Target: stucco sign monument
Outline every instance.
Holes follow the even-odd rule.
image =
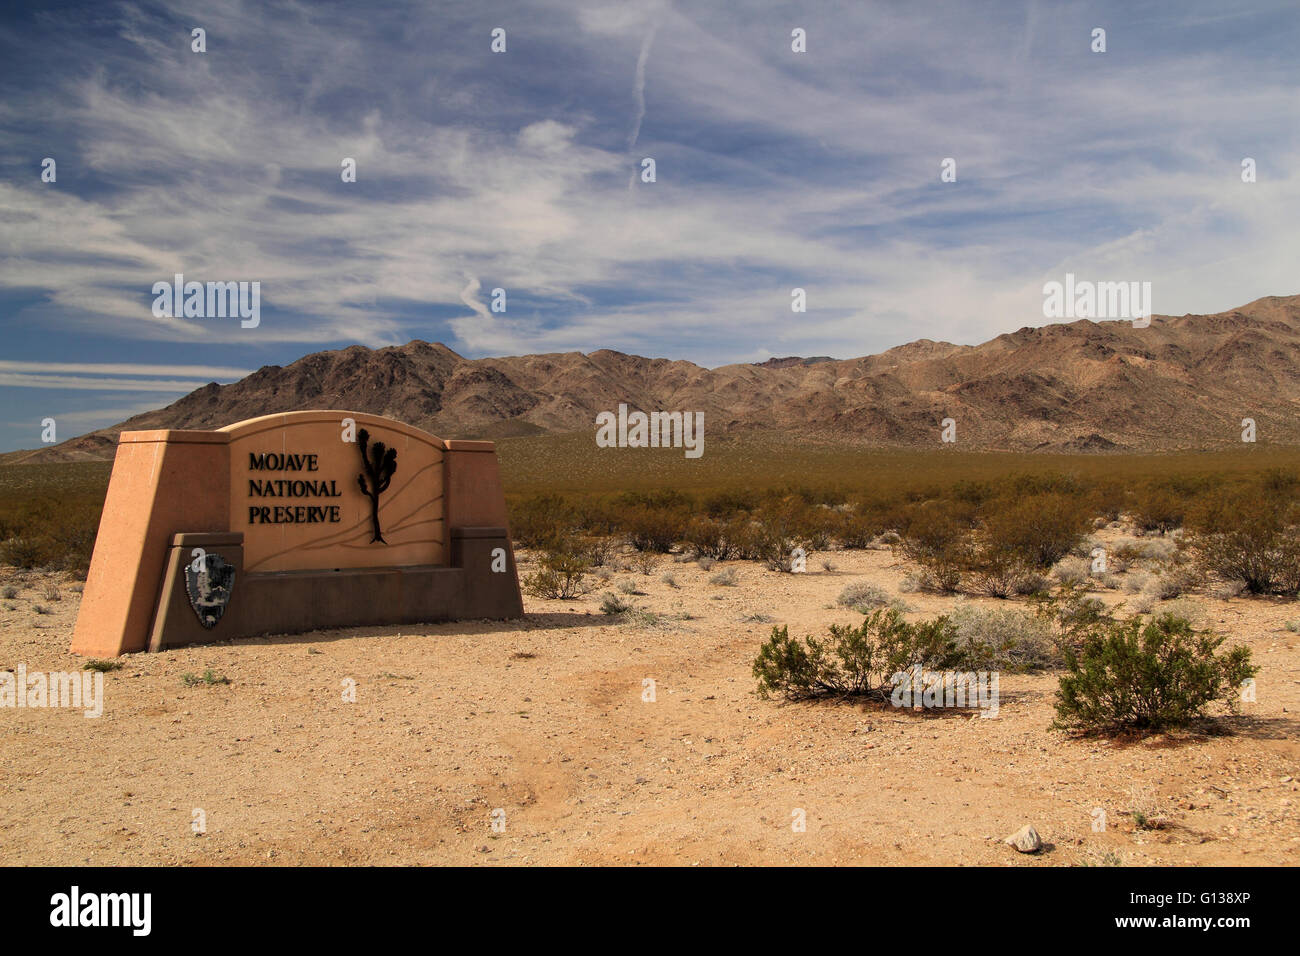
[[[213,431],[170,430],[122,432],[72,643],[72,652],[100,657],[271,633],[293,633],[323,628],[522,616],[522,605],[493,442],[444,440],[393,419],[346,411],[307,411],[263,416]]]

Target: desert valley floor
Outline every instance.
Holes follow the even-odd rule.
[[[1285,629],[1300,607],[1272,600],[1195,598],[1207,624],[1250,646],[1261,669],[1256,702],[1245,704],[1229,735],[1177,735],[1125,742],[1074,739],[1050,729],[1055,675],[1002,675],[1000,716],[982,720],[970,712],[928,715],[854,703],[785,704],[756,697],[750,662],[774,622],[801,636],[858,617],[834,601],[847,582],[869,580],[895,593],[906,570],[887,549],[813,555],[806,575],[779,574],[737,561],[738,585],[718,587],[698,564],[663,560],[653,574],[619,571],[610,584],[633,579],[645,594],[629,600],[659,616],[616,621],[598,609],[606,585],[575,601],[526,600],[527,620],[311,633],[128,657],[105,677],[105,714],[92,720],[71,709],[0,711],[0,864],[597,864],[1285,865],[1300,857],[1300,635]],[[69,577],[8,570],[4,577],[19,593],[0,610],[0,669],[79,670],[84,662],[67,651],[79,597]],[[1001,839],[1029,822],[1046,842],[1039,854],[1021,856]],[[952,596],[906,594],[915,618],[951,609]],[[1168,821],[1159,829],[1138,829],[1131,820],[1135,808]],[[210,671],[231,683],[186,685],[182,676]],[[794,810],[806,811],[806,832],[791,831]],[[356,703],[342,700],[345,679],[356,680]],[[493,833],[492,812],[505,810],[505,833]],[[194,810],[205,813],[206,833],[191,832]],[[656,681],[655,702],[641,700],[646,678]],[[1108,815],[1104,833],[1092,829],[1096,807]],[[1127,595],[1101,591],[1110,604]]]

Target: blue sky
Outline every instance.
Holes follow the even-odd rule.
[[[852,357],[924,337],[972,344],[1042,319],[1042,285],[1069,272],[1099,280],[1150,280],[1156,313],[1217,312],[1265,295],[1300,293],[1300,10],[1295,3],[775,3],[561,2],[418,4],[203,2],[7,5],[0,28],[0,450],[39,445],[41,418],[55,417],[61,440],[167,403],[196,387],[325,348],[440,340],[468,357],[606,348],[715,365],[792,354]],[[155,318],[151,286],[180,272],[193,281],[260,281],[263,316],[254,330],[232,319]],[[790,313],[791,288],[807,289],[808,312]],[[506,314],[487,310],[492,288],[507,290]],[[657,182],[638,181],[642,158],[656,159]],[[341,182],[342,158],[357,159],[357,183]],[[1242,158],[1256,159],[1258,182],[1241,182]],[[940,182],[940,162],[956,159],[957,182]],[[807,53],[791,52],[793,28],[807,30]],[[43,158],[57,160],[57,183],[41,182]],[[191,52],[192,28],[205,29],[207,53]],[[506,30],[506,53],[490,52],[492,29]],[[1090,51],[1094,27],[1106,29],[1106,53]]]

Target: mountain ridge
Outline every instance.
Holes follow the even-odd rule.
[[[1077,321],[1019,328],[974,346],[919,339],[873,355],[849,359],[786,357],[709,369],[684,360],[643,357],[607,349],[468,359],[441,343],[416,341],[373,350],[359,345],[309,354],[286,366],[266,366],[230,385],[207,384],[167,406],[50,447],[0,455],[5,464],[110,459],[120,430],[168,428],[210,429],[255,416],[305,408],[337,408],[386,415],[446,437],[501,438],[594,428],[595,414],[624,404],[647,411],[703,411],[710,435],[756,430],[868,445],[938,445],[942,419],[955,419],[958,447],[1006,451],[1161,451],[1240,443],[1243,417],[1256,420],[1260,441],[1300,444],[1300,296],[1267,296],[1225,313],[1154,317],[1146,329],[1124,321]]]

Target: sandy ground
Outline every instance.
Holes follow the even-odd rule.
[[[1072,739],[1050,729],[1055,676],[1002,676],[1000,716],[918,714],[858,704],[785,704],[757,699],[749,667],[774,622],[801,636],[858,617],[833,603],[846,583],[866,579],[896,592],[905,570],[887,550],[813,555],[805,575],[783,575],[737,561],[738,587],[717,586],[698,565],[664,560],[651,575],[620,571],[611,584],[633,579],[646,594],[628,599],[671,620],[653,624],[612,621],[598,611],[602,588],[574,602],[527,599],[528,619],[514,623],[462,622],[398,633],[385,629],[330,631],[127,657],[106,679],[104,716],[91,719],[68,709],[0,709],[0,864],[731,864],[1148,865],[1294,864],[1300,857],[1300,636],[1284,629],[1300,606],[1266,600],[1197,598],[1211,624],[1251,647],[1261,668],[1257,694],[1226,736],[1184,736],[1123,743]],[[81,669],[67,648],[79,601],[68,578],[0,572],[19,594],[0,603],[0,668],[56,671]],[[1020,855],[1000,839],[1029,822],[1047,843],[1038,855]],[[908,594],[916,616],[951,609],[953,597]],[[1143,805],[1168,817],[1161,830],[1137,830],[1127,812]],[[187,687],[181,677],[209,669],[231,683]],[[1108,814],[1104,833],[1093,830],[1095,807]],[[356,680],[356,703],[343,700],[346,679]],[[194,810],[203,811],[206,832],[193,833]],[[504,832],[493,832],[493,811],[504,810]],[[655,702],[642,700],[646,679],[655,681]],[[791,828],[797,810],[806,816],[805,833]]]

